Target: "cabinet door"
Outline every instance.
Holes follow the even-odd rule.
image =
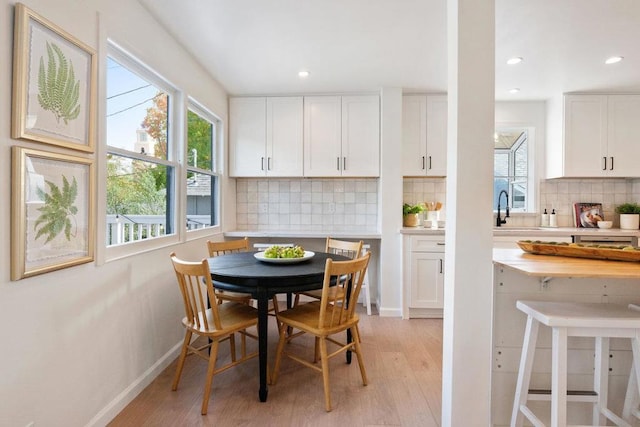
[[[265,167],[267,176],[280,177],[303,177],[303,97],[268,97],[266,101],[266,156]]]
[[[443,308],[444,272],[444,253],[424,252],[411,252],[411,270],[410,275],[411,279],[410,288],[410,307],[415,308]]]
[[[403,97],[402,122],[402,172],[404,176],[422,176],[426,175],[427,157],[427,149],[426,145],[427,137],[427,97],[424,95],[407,95]]]
[[[304,176],[310,177],[317,176],[340,176],[342,168],[341,141],[341,98],[337,96],[316,96],[312,97],[304,97]]]
[[[448,116],[447,105],[447,95],[427,96],[426,115],[426,130],[427,134],[426,143],[426,172],[428,176],[446,176],[447,133],[447,120]]]
[[[609,95],[608,100],[608,161],[607,168],[610,176],[621,177],[636,177],[640,176],[640,169],[638,161],[640,157],[640,145],[637,140],[640,134],[640,95]]]
[[[609,163],[607,156],[607,95],[566,95],[564,103],[564,177],[589,177],[606,176]]]
[[[249,98],[231,98],[229,102],[229,176],[254,177],[264,176],[266,167],[266,154],[265,149],[266,145],[266,101],[264,97],[253,97]]]
[[[369,96],[342,96],[342,176],[375,177],[379,176],[380,150],[380,117],[379,98],[376,94]]]

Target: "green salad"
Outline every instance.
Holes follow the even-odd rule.
[[[275,245],[268,248],[264,251],[264,258],[302,258],[305,253],[304,249],[300,246],[288,247],[283,247]]]

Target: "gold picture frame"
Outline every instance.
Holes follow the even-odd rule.
[[[11,261],[11,280],[17,280],[84,263],[92,262],[94,258],[95,204],[94,198],[95,179],[93,160],[86,158],[14,146],[12,150]]]
[[[13,72],[12,137],[36,141],[91,153],[94,152],[96,101],[97,58],[96,51],[28,8],[23,4],[17,3],[15,9]]]

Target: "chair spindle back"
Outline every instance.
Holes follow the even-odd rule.
[[[217,297],[214,291],[210,275],[209,265],[206,259],[199,262],[189,262],[178,259],[174,252],[170,254],[171,258],[183,299],[187,323],[196,329],[205,332],[216,330],[222,328],[218,310]],[[208,301],[211,302],[211,319],[207,317]],[[214,324],[209,324],[212,319]]]
[[[322,291],[320,316],[319,323],[320,327],[330,329],[338,326],[353,318],[357,301],[368,265],[370,257],[370,252],[361,257],[350,261],[334,261],[327,258],[325,269],[325,273]],[[335,282],[335,286],[343,290],[341,292],[330,293],[331,282]]]
[[[354,242],[338,240],[327,237],[326,244],[325,252],[335,254],[342,255],[352,259],[358,258],[361,254],[362,249],[363,241]]]
[[[249,242],[247,237],[237,240],[225,241],[219,242],[207,241],[207,245],[210,257],[222,255],[237,252],[245,252],[249,250]]]

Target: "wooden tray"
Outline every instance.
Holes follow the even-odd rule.
[[[547,242],[532,242],[518,241],[517,243],[523,251],[534,254],[563,256],[596,259],[623,261],[640,261],[640,249],[628,250],[595,247],[591,246],[581,246],[562,244],[550,244]]]

